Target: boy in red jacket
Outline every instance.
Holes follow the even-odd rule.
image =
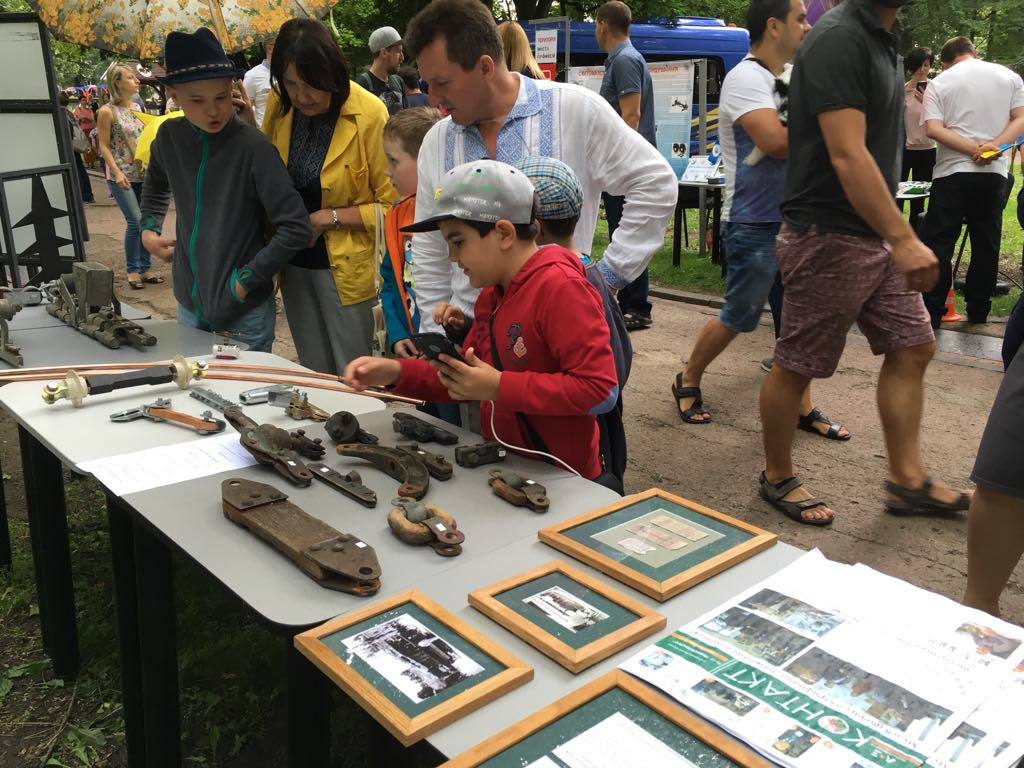
[[[483,435],[519,448],[552,454],[588,480],[602,474],[596,416],[614,407],[618,394],[616,373],[600,296],[588,282],[580,259],[561,246],[536,247],[535,190],[529,179],[509,165],[487,159],[458,166],[444,176],[437,193],[437,215],[404,229],[419,232],[440,229],[449,246],[449,256],[467,275],[473,287],[482,288],[474,307],[475,320],[463,347],[464,363],[443,354],[438,361],[361,357],[348,364],[344,377],[352,387],[389,386],[399,393],[432,401],[480,400]]]

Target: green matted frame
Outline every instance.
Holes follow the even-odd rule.
[[[539,530],[537,535],[541,541],[593,567],[652,598],[663,602],[775,544],[777,535],[659,489],[655,488],[629,496],[593,511]],[[678,556],[669,550],[640,541],[626,527],[639,525],[651,530],[649,519],[667,514],[678,528],[691,531],[702,538],[692,543],[674,533],[660,529],[653,534],[681,542]],[[626,528],[625,535],[633,547],[642,545],[663,560],[654,564],[645,563],[642,554],[634,554],[607,541],[610,530]]]
[[[469,602],[473,607],[573,673],[579,672],[644,638],[664,629],[668,620],[653,610],[615,590],[580,570],[560,561],[552,561],[543,565],[469,594]],[[523,598],[557,586],[606,615],[607,629],[603,621],[576,632],[560,625],[540,612],[532,613]]]
[[[294,640],[296,648],[405,746],[409,746],[533,678],[533,669],[464,623],[454,615],[416,590],[409,590],[356,611],[338,617],[320,626],[297,635]],[[441,691],[417,702],[391,683],[387,677],[345,646],[343,640],[384,625],[403,615],[410,616],[436,635],[445,645],[458,652],[482,670]]]
[[[504,768],[532,764],[611,714],[622,713],[649,733],[701,768],[771,768],[772,764],[731,737],[623,671],[613,670],[443,764],[442,768]]]

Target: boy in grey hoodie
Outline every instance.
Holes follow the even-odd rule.
[[[167,38],[165,49],[166,74],[161,80],[186,116],[163,122],[153,143],[142,194],[142,241],[151,254],[171,263],[179,323],[218,333],[227,333],[257,351],[271,351],[275,321],[273,277],[309,242],[312,234],[308,214],[275,148],[263,134],[235,116],[236,108],[252,110],[246,94],[232,95],[232,79],[240,75],[213,34],[203,27],[191,35],[173,31]],[[164,235],[162,227],[172,194],[177,214],[176,235]],[[275,231],[268,243],[265,236],[268,225]]]

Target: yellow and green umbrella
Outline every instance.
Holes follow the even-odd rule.
[[[274,36],[285,21],[295,17],[323,18],[338,0],[30,0],[44,23],[59,39],[117,53],[121,57],[148,60],[162,57],[165,36],[172,31],[191,32],[201,26],[210,27],[229,54]]]

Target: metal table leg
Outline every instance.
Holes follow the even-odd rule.
[[[130,513],[116,497],[108,494],[107,503],[115,599],[117,614],[120,657],[121,685],[125,727],[127,761],[129,768],[144,768],[146,764],[141,658],[138,625],[138,605],[133,531]]]
[[[181,742],[173,571],[171,551],[145,524],[132,520],[137,599],[137,625],[142,698],[145,703],[144,718],[145,767],[150,768],[181,768]]]
[[[0,467],[0,569],[11,566],[12,562],[12,557],[10,543],[9,527],[5,493],[5,489],[2,480],[2,467]]]
[[[681,240],[684,217],[683,216],[683,206],[684,202],[681,192],[677,199],[674,214],[674,220],[672,254],[672,266],[677,269],[681,263]]]
[[[288,765],[292,768],[325,768],[329,765],[331,722],[331,704],[327,678],[295,648],[292,637],[288,636],[284,640],[287,659],[287,679]]]
[[[76,676],[79,668],[79,652],[62,469],[60,461],[20,425],[19,436],[22,452],[27,512],[34,559],[44,648],[52,658],[55,676],[64,678]]]

